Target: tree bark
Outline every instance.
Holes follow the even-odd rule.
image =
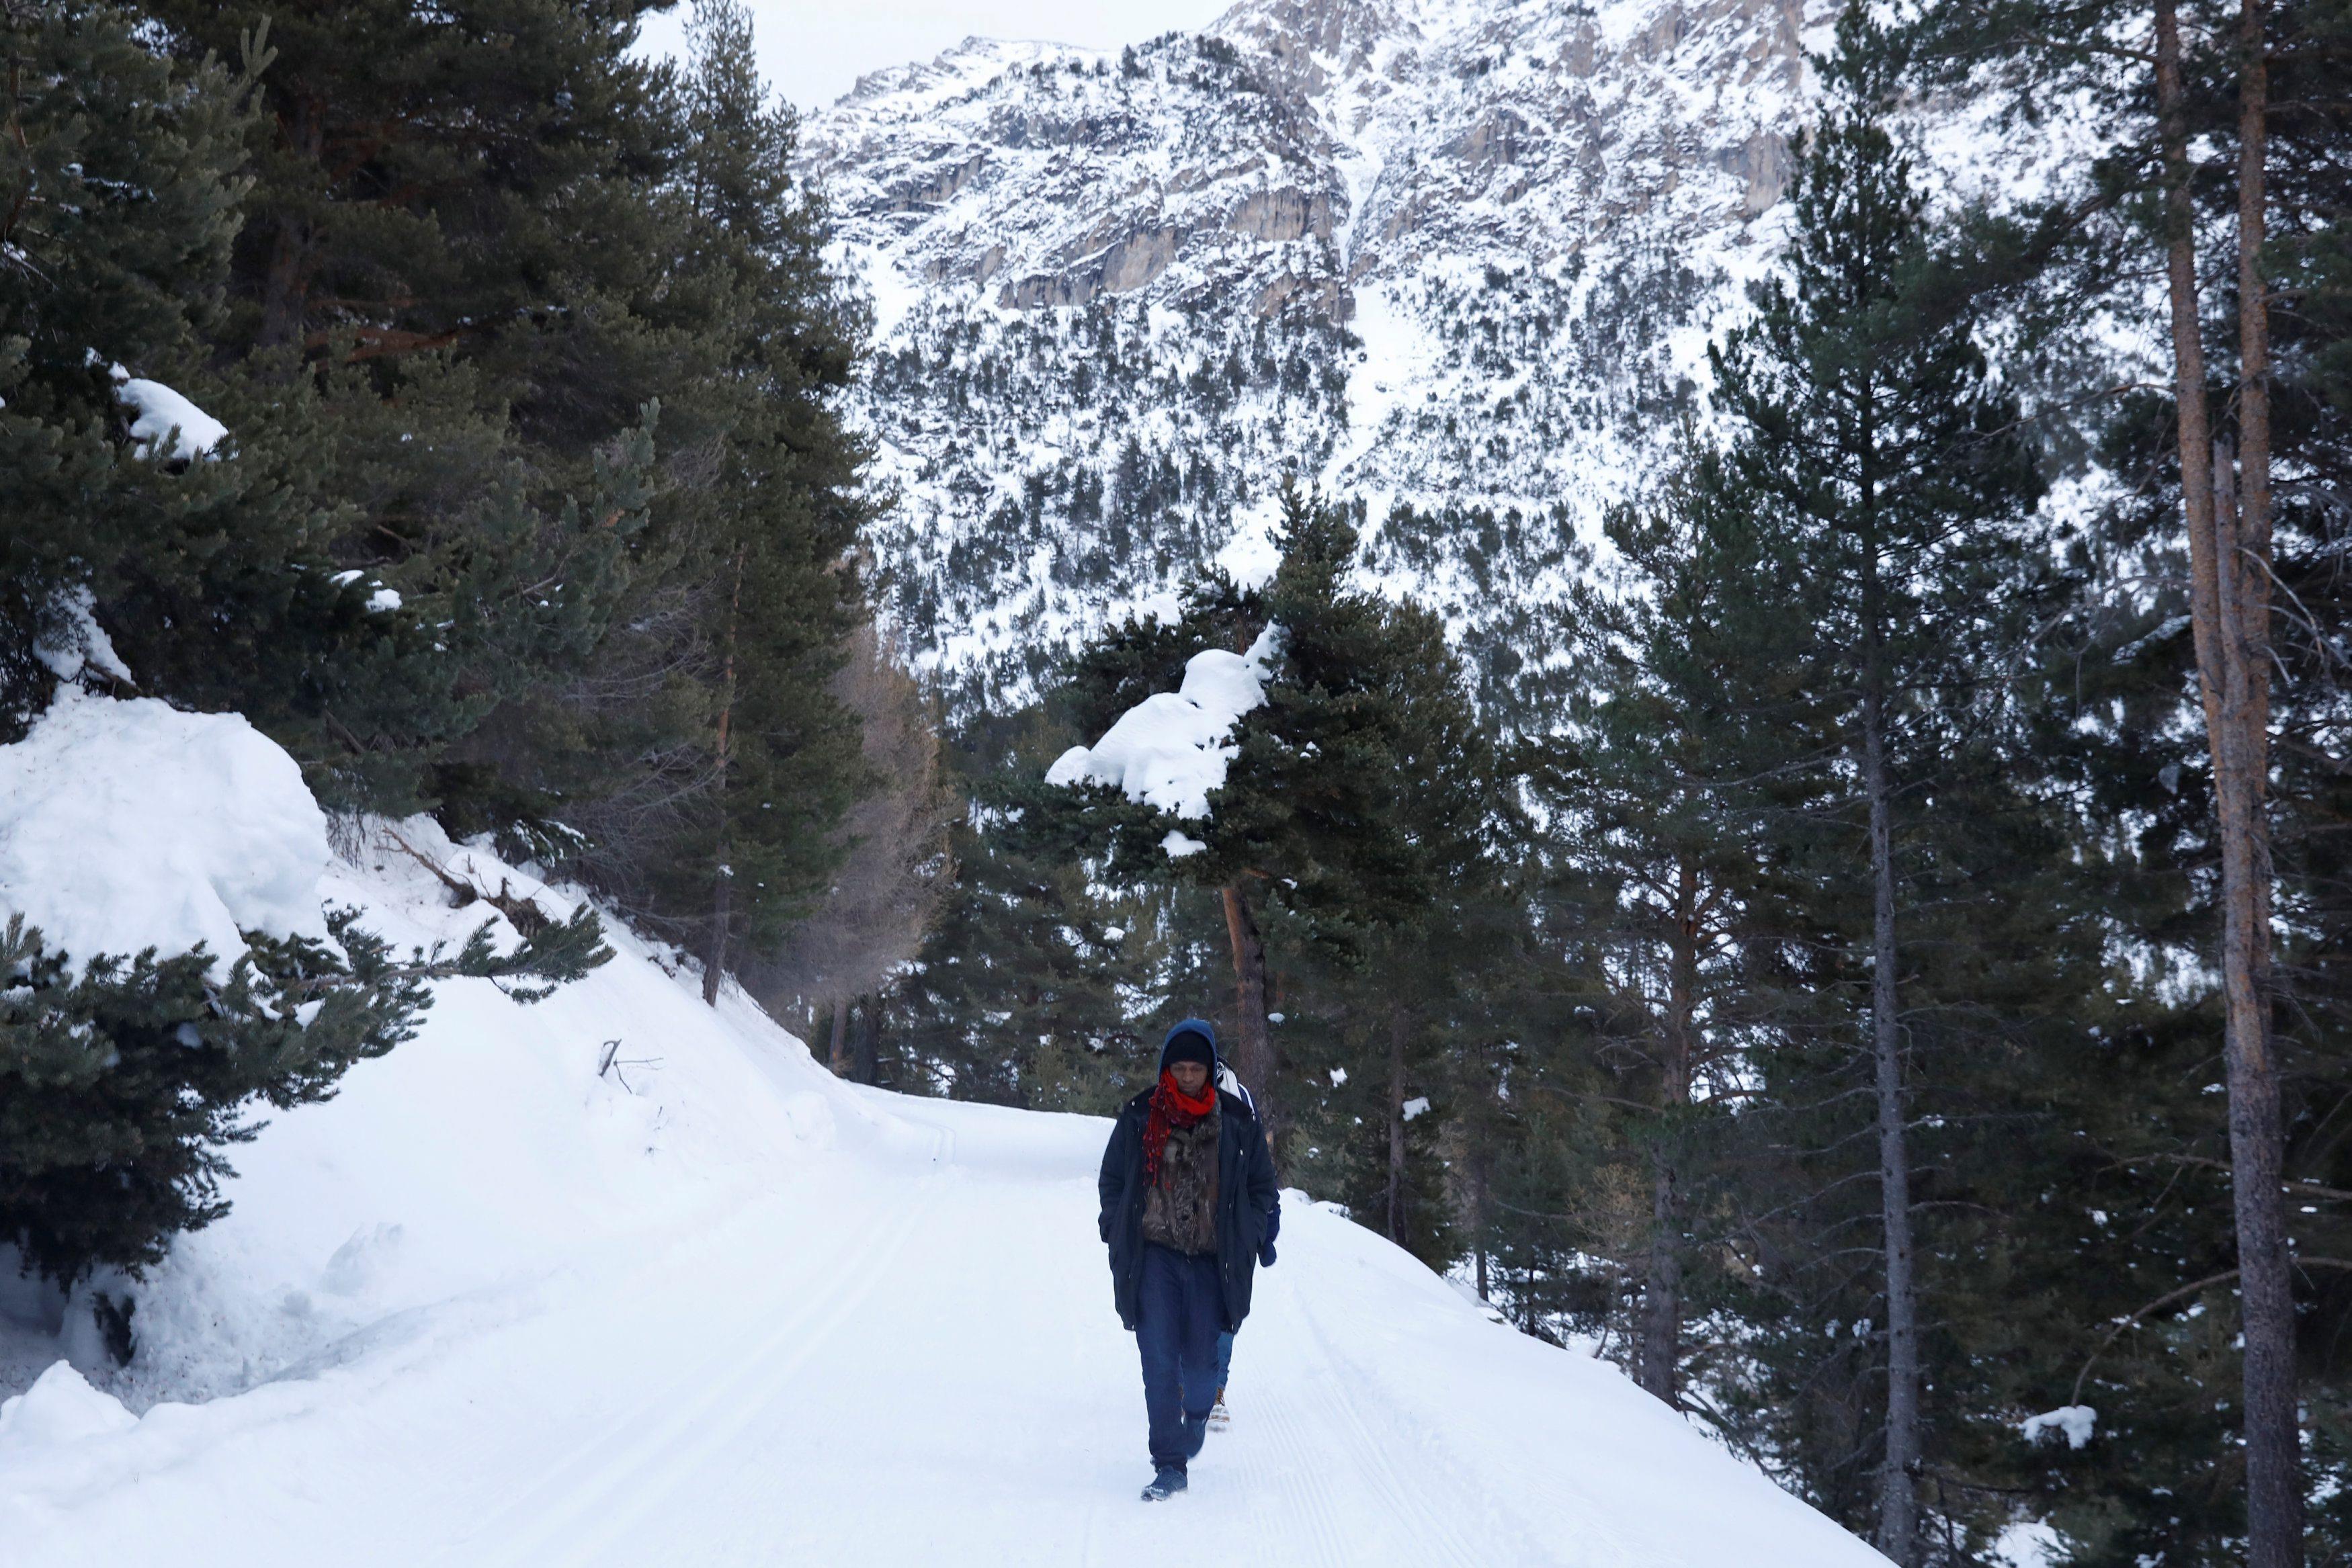
[[[1863,695],[1863,782],[1867,800],[1873,894],[1872,1028],[1882,1210],[1888,1381],[1885,1449],[1880,1475],[1877,1549],[1902,1568],[1913,1568],[1917,1553],[1916,1469],[1919,1461],[1920,1377],[1906,1104],[1897,1007],[1895,892],[1891,843],[1891,791],[1885,751],[1885,674],[1879,564],[1874,538],[1869,538],[1864,551],[1864,675]]]
[[[1681,1221],[1674,1126],[1662,1127],[1653,1149],[1653,1221],[1637,1359],[1638,1384],[1670,1406],[1676,1406],[1682,1306]],[[1679,858],[1669,945],[1665,1027],[1661,1043],[1660,1108],[1670,1119],[1690,1102],[1695,1045],[1700,889],[1699,870],[1695,857],[1686,852]]]
[[[2283,1188],[2284,1135],[2282,1096],[2271,1035],[2271,859],[2265,805],[2268,751],[2267,538],[2255,543],[2251,495],[2232,495],[2227,444],[2216,444],[2214,511],[2217,545],[2227,548],[2229,570],[2219,575],[2231,611],[2222,640],[2231,653],[2225,716],[2234,731],[2233,779],[2216,791],[2221,815],[2225,1037],[2234,1216],[2238,1240],[2250,1568],[2298,1568],[2304,1561],[2293,1267]],[[2242,447],[2237,465],[2250,493],[2252,464]],[[2249,399],[2242,387],[2240,429],[2245,429]]]
[[[837,1077],[845,1078],[851,1075],[853,1065],[848,1039],[849,1000],[845,998],[835,1002],[832,1012],[828,1061],[829,1070]]]
[[[1637,1354],[1637,1381],[1640,1386],[1671,1406],[1676,1406],[1681,1312],[1681,1260],[1675,1241],[1680,1211],[1674,1166],[1662,1148],[1653,1155],[1653,1230],[1648,1268],[1643,1285],[1643,1315]]]
[[[715,738],[713,795],[719,821],[710,935],[702,993],[707,1005],[716,1007],[727,956],[734,873],[730,861],[730,843],[726,826],[728,810],[727,788],[731,738],[731,718],[736,692],[736,658],[740,597],[748,546],[739,545],[735,554],[726,633],[720,703]]]
[[[871,994],[860,999],[860,1017],[856,1054],[856,1081],[870,1086],[877,1082],[881,1012],[879,994]]]
[[[2190,548],[2192,626],[2212,769],[2221,862],[2223,1002],[2234,1214],[2239,1252],[2250,1568],[2292,1568],[2303,1562],[2299,1433],[2297,1429],[2292,1264],[2281,1186],[2284,1160],[2281,1094],[2270,1039],[2270,850],[2264,805],[2268,773],[2270,484],[2267,301],[2260,266],[2265,223],[2267,79],[2261,0],[2242,0],[2239,192],[2240,447],[2235,458],[2211,429],[2198,290],[2180,43],[2175,0],[2158,0],[2158,104],[2165,167],[2168,292],[2184,510]]]
[[[286,214],[278,220],[271,239],[270,259],[263,280],[257,342],[264,349],[301,342],[305,336],[308,290],[315,263],[313,252],[317,236],[309,220]],[[314,92],[298,95],[289,113],[280,117],[280,134],[289,152],[315,166],[322,160],[326,105]]]
[[[1475,1284],[1481,1301],[1490,1301],[1487,1240],[1489,1212],[1489,1180],[1488,1159],[1482,1136],[1480,1145],[1473,1154],[1471,1166]]]
[[[2175,0],[2158,0],[2156,10],[2158,102],[2164,165],[2169,328],[2175,364],[2175,393],[2184,508],[2190,550],[2193,641],[2200,674],[2200,689],[2210,736],[2219,732],[2222,688],[2213,528],[2212,440],[2207,400],[2207,372],[2201,339],[2179,35]]]
[[[1389,1010],[1388,1161],[1386,1201],[1386,1233],[1390,1240],[1402,1244],[1404,1209],[1405,1131],[1404,1113],[1406,1046],[1410,1026],[1410,1011],[1402,1000],[1391,1000]]]
[[[2303,1561],[2303,1447],[2295,1414],[2295,1284],[2281,1180],[2286,1162],[2286,1126],[2270,1030],[2270,298],[2263,275],[2270,131],[2270,74],[2263,0],[2242,0],[2239,9],[2239,116],[2237,144],[2237,497],[2232,585],[2232,706],[2237,708],[2237,768],[2222,843],[2222,894],[2228,902],[2222,935],[2222,977],[2230,1016],[2230,1160],[2237,1214],[2237,1272],[2246,1347],[2246,1562],[2250,1568],[2299,1568]],[[2221,496],[2216,495],[2216,543],[2221,543]]]
[[[1262,1124],[1271,1129],[1276,1093],[1273,1080],[1273,1061],[1266,1014],[1267,980],[1263,940],[1242,886],[1234,883],[1221,890],[1236,983],[1235,1036],[1231,1055],[1232,1065],[1256,1099]]]
[[[710,937],[702,986],[702,998],[708,1006],[716,1007],[726,959],[729,925],[731,918],[732,869],[726,857],[730,852],[723,838],[719,847],[719,861],[715,873]]]

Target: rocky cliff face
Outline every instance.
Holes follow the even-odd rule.
[[[1810,92],[1803,51],[1826,45],[1825,0],[1244,0],[1207,32],[1168,35],[1118,55],[972,39],[932,62],[874,75],[804,128],[806,170],[829,191],[850,266],[875,295],[877,350],[860,404],[899,503],[870,540],[895,615],[961,701],[1019,696],[1060,647],[1213,559],[1244,575],[1265,569],[1280,485],[1294,477],[1361,507],[1371,572],[1444,611],[1502,705],[1531,700],[1551,652],[1541,612],[1578,566],[1577,538],[1656,468],[1682,414],[1697,413],[1706,348],[1774,248],[1778,202]]]

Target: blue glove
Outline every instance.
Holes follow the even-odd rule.
[[[1275,1264],[1276,1254],[1275,1243],[1270,1239],[1262,1244],[1259,1253],[1259,1261],[1261,1266],[1270,1268]]]

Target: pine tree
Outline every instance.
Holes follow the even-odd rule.
[[[584,906],[572,921],[553,924],[501,954],[485,923],[454,953],[417,951],[402,962],[346,910],[330,915],[331,943],[247,934],[249,950],[224,968],[202,946],[183,955],[69,956],[45,950],[40,932],[13,915],[0,941],[0,961],[20,982],[0,996],[0,1232],[35,1270],[68,1285],[100,1264],[137,1271],[160,1260],[173,1236],[205,1226],[228,1212],[217,1185],[230,1171],[223,1148],[254,1136],[250,1110],[257,1098],[281,1111],[330,1098],[344,1071],[412,1037],[415,1017],[431,1004],[428,981],[462,976],[524,979],[508,993],[528,1002],[608,959],[593,912]]]
[[[272,62],[257,34],[241,40],[242,76],[210,61],[182,68],[146,47],[136,14],[110,5],[51,5],[10,12],[5,29],[10,136],[24,161],[3,235],[13,263],[0,269],[0,459],[11,500],[0,528],[0,725],[15,733],[47,704],[55,668],[40,650],[78,646],[89,616],[142,690],[201,703],[190,670],[236,671],[249,692],[394,685],[415,674],[428,641],[412,615],[370,612],[371,586],[336,580],[320,537],[334,514],[304,480],[300,432],[249,404],[205,365],[204,335],[217,323],[242,193],[242,141],[253,123],[253,77]],[[228,434],[201,456],[132,437],[131,396],[150,381],[179,389],[228,424]]]
[[[2029,518],[2041,487],[2029,452],[2014,435],[2016,403],[1992,382],[1968,315],[1939,298],[1923,201],[1885,132],[1850,110],[1824,124],[1805,151],[1794,191],[1790,278],[1765,290],[1759,319],[1716,356],[1724,403],[1739,428],[1728,459],[1731,480],[1762,517],[1812,634],[1800,664],[1820,713],[1817,732],[1848,778],[1864,843],[1834,851],[1838,869],[1866,867],[1866,936],[1856,932],[1854,962],[1868,982],[1852,1014],[1867,1031],[1874,1128],[1886,1396],[1875,1508],[1875,1543],[1898,1563],[1916,1563],[1921,1549],[1917,1492],[1923,1434],[1920,1294],[1913,1193],[1911,1048],[1920,1030],[1902,998],[1906,877],[1898,817],[1924,813],[1938,776],[2004,701],[2000,674],[2033,598]]]
[[[747,12],[716,2],[700,9],[687,72],[631,59],[638,5],[525,0],[425,11],[394,0],[341,0],[276,23],[225,303],[205,334],[256,433],[284,428],[265,471],[304,511],[307,547],[321,559],[331,657],[278,657],[267,616],[229,615],[237,658],[209,658],[181,638],[147,640],[159,688],[192,704],[245,710],[299,756],[330,804],[402,811],[429,805],[455,832],[497,831],[509,850],[576,871],[637,917],[705,952],[714,987],[730,955],[774,942],[841,854],[836,825],[861,782],[856,721],[827,688],[862,603],[850,549],[866,512],[855,486],[861,452],[838,420],[858,324],[823,262],[824,211],[790,176],[794,120],[758,86]],[[258,10],[158,3],[163,37],[191,60],[259,25]],[[109,629],[187,623],[187,600],[100,592],[97,615]],[[324,591],[247,570],[253,593]]]
[[[971,808],[950,839],[952,878],[939,920],[909,968],[884,997],[882,1046],[889,1082],[903,1087],[1035,1108],[1108,1113],[1149,1080],[1164,1030],[1190,1011],[1222,944],[1203,941],[1213,899],[1196,891],[1165,888],[1115,892],[1104,888],[1049,820],[1027,808],[1034,782],[1071,736],[1041,704],[1014,716],[976,718],[958,733],[948,749]]]
[[[1194,592],[1175,628],[1122,627],[1082,656],[1076,685],[1088,695],[1079,733],[1098,735],[1123,708],[1176,684],[1173,670],[1221,626],[1244,645],[1270,622],[1282,630],[1264,703],[1236,725],[1236,750],[1205,821],[1176,821],[1099,786],[1036,794],[1035,808],[1065,822],[1071,853],[1097,857],[1114,882],[1171,883],[1215,891],[1223,906],[1235,985],[1232,1062],[1258,1096],[1282,1151],[1290,1141],[1292,1071],[1273,1046],[1268,918],[1277,914],[1303,956],[1318,966],[1369,974],[1382,959],[1431,941],[1454,907],[1490,881],[1500,767],[1468,696],[1468,683],[1435,618],[1415,605],[1394,603],[1350,586],[1357,534],[1344,509],[1286,491],[1282,562],[1262,593],[1244,593],[1213,580]],[[1377,1035],[1370,1081],[1386,1085],[1384,1190],[1393,1190],[1404,1119],[1397,1038],[1412,1039],[1423,997],[1402,988],[1390,993],[1376,1030],[1356,1034],[1360,1050]],[[1200,837],[1204,848],[1173,859],[1162,848],[1171,827]]]
[[[1583,589],[1574,601],[1579,662],[1590,686],[1568,706],[1566,732],[1552,738],[1535,779],[1549,807],[1555,862],[1551,939],[1574,948],[1594,979],[1596,1071],[1589,1086],[1569,1085],[1608,1145],[1637,1157],[1650,1210],[1629,1267],[1642,1281],[1632,1363],[1640,1385],[1670,1405],[1678,1403],[1687,1277],[1706,1252],[1691,1207],[1704,1182],[1705,1128],[1740,1099],[1759,1008],[1745,952],[1772,924],[1776,892],[1767,810],[1790,806],[1758,783],[1792,760],[1783,754],[1790,694],[1773,685],[1793,653],[1782,560],[1765,547],[1718,457],[1696,449],[1655,496],[1608,517],[1622,581]]]
[[[248,447],[262,442],[278,490],[304,510],[305,546],[348,591],[348,603],[290,604],[247,564],[232,599],[211,588],[204,602],[261,662],[211,656],[191,638],[148,635],[142,652],[156,681],[188,703],[246,711],[296,753],[330,804],[404,810],[466,796],[483,778],[457,749],[505,704],[576,663],[608,627],[644,517],[653,402],[692,372],[627,295],[658,287],[654,168],[661,123],[645,70],[625,61],[630,18],[559,5],[513,4],[457,14],[359,0],[288,16],[256,7],[153,5],[154,38],[189,63],[271,37],[241,177],[240,225],[205,343]],[[194,603],[144,583],[97,610],[118,641],[157,626],[186,627]],[[341,612],[343,648],[314,661],[269,656],[282,623]],[[226,529],[200,547],[236,561],[238,533]],[[381,585],[404,603],[363,619]]]
[[[822,204],[789,173],[797,131],[790,107],[770,103],[756,72],[749,11],[730,0],[700,0],[691,34],[696,56],[683,92],[684,152],[678,174],[694,218],[691,272],[713,296],[701,332],[719,367],[704,416],[719,434],[715,479],[698,494],[683,494],[667,527],[691,542],[665,584],[681,591],[685,686],[698,726],[677,735],[660,771],[682,781],[670,830],[635,850],[645,870],[639,907],[663,924],[692,935],[704,958],[705,997],[713,1000],[731,952],[771,950],[824,886],[845,848],[833,830],[866,783],[855,717],[830,684],[865,609],[852,550],[868,511],[856,482],[864,450],[843,428],[835,396],[848,381],[857,321],[821,257],[827,233]]]
[[[2300,728],[2304,694],[2330,685],[2321,619],[2299,595],[2294,559],[2326,535],[2327,437],[2306,377],[2343,339],[2343,319],[2326,306],[2328,257],[2340,247],[2344,110],[2337,97],[2306,85],[2341,78],[2345,56],[2340,6],[2321,3],[2044,5],[2014,1],[1996,6],[1931,5],[1897,40],[1896,57],[1920,80],[2002,88],[2028,124],[2056,92],[2075,95],[2100,124],[2099,156],[2040,218],[2058,267],[2085,239],[2166,276],[2163,310],[2150,325],[2168,347],[2169,395],[2153,421],[2135,399],[2114,410],[2113,430],[2157,439],[2129,441],[2168,493],[2158,555],[2185,554],[2196,676],[2191,700],[2206,734],[2212,841],[2222,869],[2215,917],[2229,1072],[2228,1141],[2244,1344],[2242,1386],[2249,1563],[2277,1568],[2305,1560],[2303,1454],[2298,1412],[2296,1224],[2280,1189],[2306,1117],[2283,1038],[2313,1015],[2292,998],[2297,977],[2279,967],[2274,915],[2305,897],[2282,873],[2277,832],[2301,812],[2271,796],[2276,779],[2301,767],[2273,742]],[[2105,297],[2078,279],[2055,290],[2074,308],[2112,305],[2138,315],[2131,295]],[[2234,236],[2234,255],[2211,267],[2214,237]],[[2132,517],[2118,534],[2144,534],[2147,518]]]

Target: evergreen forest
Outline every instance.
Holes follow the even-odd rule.
[[[843,393],[910,371],[869,350],[868,303],[832,265],[824,194],[794,174],[798,120],[760,81],[741,0],[696,0],[685,60],[641,55],[642,0],[5,1],[8,131],[0,149],[0,744],[21,738],[63,685],[248,716],[341,822],[417,814],[587,890],[716,998],[730,975],[845,1077],[908,1092],[1107,1115],[1150,1085],[1167,1028],[1204,1015],[1265,1116],[1282,1183],[1406,1248],[1521,1332],[1599,1358],[1906,1568],[1984,1564],[2021,1521],[2083,1568],[2352,1563],[2352,6],[2344,0],[1937,0],[1847,11],[1822,56],[1820,115],[1793,150],[1780,265],[1710,349],[1706,417],[1675,416],[1671,460],[1580,537],[1568,509],[1509,520],[1579,572],[1509,658],[1536,668],[1507,691],[1432,608],[1371,585],[1363,557],[1479,517],[1372,504],[1273,467],[1281,564],[1257,581],[1200,564],[1177,601],[1040,653],[1033,689],[962,686],[911,666],[876,541],[908,534]],[[142,1266],[212,1218],[248,1110],[325,1096],[352,1061],[398,1048],[438,976],[560,985],[604,956],[588,916],[504,954],[263,946],[226,997],[173,959],[110,954],[78,977],[21,922],[0,940],[0,1230],[52,1279]],[[1215,652],[1268,648],[1262,700],[1234,720],[1204,816],[1053,771]],[[1957,100],[2085,151],[2058,195],[1956,201],[1914,132],[1920,105]],[[1151,532],[1151,496],[1192,481],[1111,438],[1067,502],[1135,514],[1134,549],[1204,560],[1205,539]],[[2074,328],[2094,316],[2145,332],[2161,375],[2084,375]],[[996,570],[1029,559],[1043,514],[1006,500]],[[1302,398],[1341,395],[1301,359]]]

